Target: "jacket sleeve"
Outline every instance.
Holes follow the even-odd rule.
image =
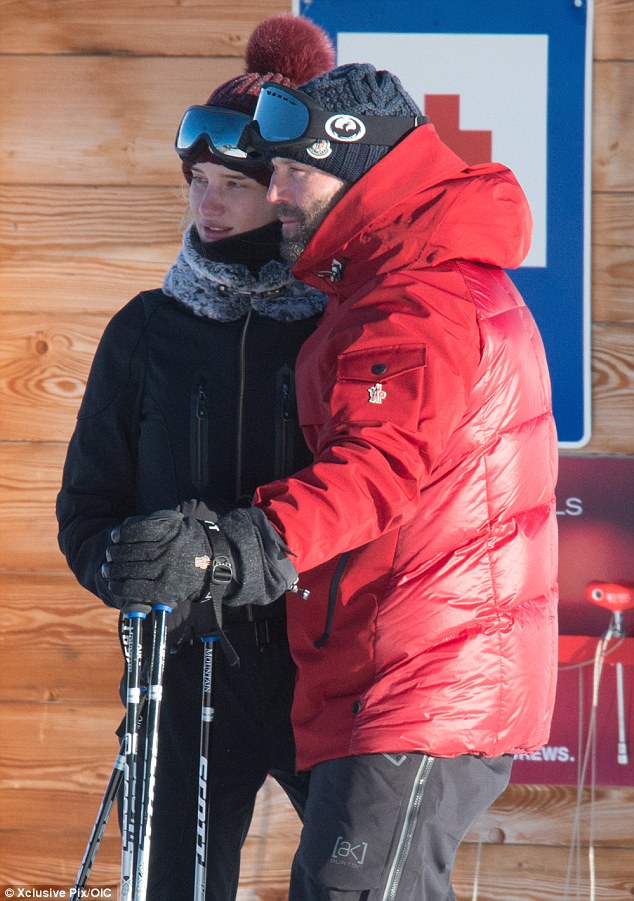
[[[57,498],[56,511],[59,529],[58,541],[70,567],[81,585],[109,604],[110,600],[100,572],[111,529],[135,511],[135,482],[138,426],[145,370],[144,339],[145,319],[143,305],[137,298],[115,315],[106,328],[95,355],[72,437],[67,452],[60,491]]]
[[[479,331],[473,306],[463,295],[456,300],[433,285],[423,305],[420,299],[390,307],[382,295],[366,298],[364,310],[357,313],[362,329],[349,318],[347,330],[332,329],[319,340],[320,326],[305,350],[298,373],[301,420],[314,453],[314,463],[291,478],[263,486],[256,492],[255,503],[260,506],[296,557],[295,565],[301,573],[347,551],[357,548],[402,525],[414,515],[425,515],[421,491],[432,477],[437,460],[446,450],[456,427],[464,415],[480,358]]]

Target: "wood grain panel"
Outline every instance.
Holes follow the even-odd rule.
[[[98,15],[91,0],[34,0],[26,4],[22,0],[2,0],[3,29],[0,33],[0,53],[29,54],[91,53],[123,53],[133,55],[199,56],[242,56],[252,28],[266,16],[291,10],[291,2],[252,0],[247,4],[240,2],[229,3],[168,0],[144,2],[142,8],[125,0],[109,0],[100,4]],[[630,0],[595,0],[594,56],[602,60],[632,60],[631,36],[634,31],[634,2]]]
[[[76,805],[103,793],[119,747],[115,731],[121,720],[122,707],[116,699],[109,704],[15,703],[0,703],[0,714],[3,727],[3,739],[0,751],[0,785],[3,797],[0,813],[0,830],[19,825],[24,829],[37,828],[38,807],[42,832],[55,827],[56,813],[44,814],[51,798],[65,816],[72,816],[72,804],[68,799],[72,797]]]
[[[0,56],[0,106],[2,110],[3,138],[0,148],[1,182],[33,185],[52,184],[117,185],[176,185],[173,143],[177,126],[184,111],[189,105],[204,102],[212,89],[220,83],[240,73],[242,65],[238,59],[127,58],[92,56]],[[34,120],[37,124],[37,140],[34,140]]]
[[[592,142],[593,150],[593,190],[598,191],[634,191],[634,106],[631,101],[634,94],[634,62],[621,63],[599,62],[594,65]]]
[[[58,818],[55,829],[33,831],[14,827],[0,833],[2,851],[0,863],[0,885],[64,888],[68,892],[73,883],[79,868],[99,802],[93,808],[94,798],[77,805],[70,821]],[[119,898],[120,862],[121,845],[114,820],[107,827],[89,882],[89,889],[109,889],[111,901]],[[76,831],[72,831],[72,822],[77,824]]]
[[[512,783],[467,834],[467,840],[474,842],[532,845],[567,845],[572,839],[576,805],[576,787],[551,785],[525,785]],[[595,788],[594,805],[589,787],[583,789],[581,800],[581,840],[587,843],[590,818],[595,817],[596,841],[598,845],[629,848],[634,847],[634,819],[626,815],[634,801],[634,788],[618,788],[602,786]]]
[[[550,847],[463,844],[458,851],[453,883],[459,901],[569,901],[594,897],[599,901],[625,901],[634,894],[634,880],[631,861],[632,850],[606,848],[596,854],[596,875],[595,894],[591,895],[587,864],[587,851],[580,865],[579,880],[574,872],[568,878],[568,848]]]
[[[593,405],[591,441],[583,448],[585,453],[616,453],[631,454],[634,450],[634,327],[607,323],[599,323],[592,326],[592,401]]]
[[[107,608],[95,597],[80,586],[69,571],[61,574],[40,573],[24,574],[0,573],[0,701],[14,701],[111,703],[116,700],[122,668],[122,659],[117,636],[118,612]]]
[[[0,315],[3,340],[0,350],[0,437],[4,440],[31,440],[68,441],[85,388],[87,377],[98,342],[107,323],[107,317],[87,315],[76,317],[46,316],[23,313]]]
[[[62,186],[40,186],[35,197],[31,189],[21,186],[0,186],[0,293],[3,311],[36,311],[45,316],[51,313],[101,312],[109,317],[139,291],[161,286],[166,270],[175,258],[181,243],[183,217],[188,209],[182,188]],[[177,157],[174,153],[174,178],[179,178]]]
[[[66,562],[57,545],[57,524],[55,518],[55,499],[60,486],[66,446],[62,444],[28,443],[0,443],[0,533],[2,537],[0,544],[0,570],[20,570],[25,576],[30,572],[65,572],[67,568]]]
[[[139,254],[139,259],[129,261],[100,259],[90,260],[73,258],[70,253],[66,260],[15,262],[0,262],[0,295],[3,309],[12,312],[37,310],[44,315],[67,314],[82,314],[90,311],[101,314],[108,319],[129,300],[141,291],[161,287],[165,273],[178,252],[176,246],[173,252],[165,255],[165,261],[152,261],[150,253],[146,263]]]
[[[90,0],[1,0],[3,28],[0,33],[0,53],[33,54],[83,53],[88,54],[120,53],[133,55],[242,57],[249,35],[258,22],[270,15],[291,11],[291,0],[255,0],[230,2],[185,0],[146,0],[142,3],[125,0],[102,0],[98,7]]]
[[[182,233],[181,223],[187,212],[187,185],[182,177],[177,156],[174,152],[171,158],[173,187],[42,185],[35,192],[30,185],[0,186],[0,265],[3,269],[7,263],[28,264],[39,260],[45,263],[68,261],[68,279],[72,277],[72,261],[99,261],[126,264],[171,261],[174,252],[180,245]]]
[[[634,56],[632,38],[634,34],[634,0],[595,0],[594,59],[605,60],[632,60]]]
[[[634,244],[634,194],[615,193],[611,194],[595,194],[593,198],[592,283],[592,317],[594,321],[634,322],[634,255],[632,251]]]

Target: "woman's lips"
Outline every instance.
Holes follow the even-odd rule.
[[[230,227],[221,226],[201,225],[201,226],[204,238],[211,240],[228,236],[232,232]]]

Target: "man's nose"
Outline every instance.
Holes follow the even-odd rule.
[[[284,195],[284,187],[283,182],[278,173],[273,172],[271,177],[267,194],[267,201],[272,204],[282,202],[286,199]]]

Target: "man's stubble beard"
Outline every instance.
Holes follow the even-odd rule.
[[[317,202],[309,209],[305,211],[287,204],[279,204],[278,209],[278,214],[291,213],[298,218],[299,226],[293,236],[285,237],[283,232],[280,247],[280,252],[284,260],[295,264],[318,229],[329,213],[341,198],[350,189],[350,184],[344,183],[335,194],[326,200]]]

